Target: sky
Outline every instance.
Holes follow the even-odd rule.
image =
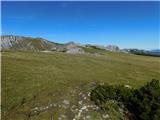
[[[160,48],[160,38],[159,34],[160,34],[159,28],[160,28],[159,22],[160,8],[160,2],[156,1],[152,2],[138,1],[131,2],[127,1],[120,2],[112,1],[102,1],[100,2],[96,1],[92,2],[82,1],[81,2],[75,1],[58,1],[60,2],[53,1],[41,1],[37,2],[29,1],[23,2],[25,1],[3,1],[1,5],[1,22],[2,26],[1,35],[18,35],[34,37],[39,37],[47,39],[54,42],[63,43],[73,41],[77,43],[86,44],[108,45],[110,44],[117,45],[121,48],[127,48],[150,49],[155,49]]]

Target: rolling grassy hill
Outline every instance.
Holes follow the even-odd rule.
[[[89,99],[89,94],[90,90],[100,83],[101,84],[105,83],[112,84],[121,84],[128,85],[134,88],[137,88],[143,85],[148,81],[155,79],[160,79],[160,60],[158,57],[140,56],[129,54],[121,53],[103,52],[103,55],[85,54],[80,55],[76,54],[57,53],[55,52],[51,53],[47,53],[23,52],[3,52],[2,55],[2,118],[6,120],[56,120],[60,119],[65,120],[69,120],[73,119],[78,120],[88,119],[93,120],[102,120],[103,118],[98,109],[94,110],[95,109],[88,108],[88,112],[86,111],[83,112],[85,106],[89,105],[94,107],[93,103]],[[109,116],[113,119],[119,119],[118,115],[123,117],[123,115],[117,112],[113,112],[109,111]],[[81,110],[82,112],[78,111]]]

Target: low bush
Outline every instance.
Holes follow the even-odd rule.
[[[151,80],[153,81],[149,82],[145,85],[138,89],[130,89],[125,87],[121,85],[118,86],[102,85],[97,86],[96,88],[92,90],[91,95],[91,100],[95,102],[95,104],[99,106],[102,110],[105,110],[105,106],[103,106],[107,101],[111,100],[115,100],[121,104],[123,104],[129,113],[126,112],[126,116],[131,120],[159,120],[160,118],[160,84],[159,80]]]

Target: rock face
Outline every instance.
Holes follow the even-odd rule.
[[[35,51],[50,50],[54,50],[56,48],[56,44],[48,41],[44,39],[40,38],[33,38],[29,37],[17,36],[7,35],[9,36],[1,36],[1,48],[2,52],[4,50],[19,50],[24,51],[28,50]]]
[[[71,48],[66,51],[66,53],[77,54],[84,54],[85,53],[83,49],[81,48],[80,48],[74,47],[76,48]]]
[[[114,51],[119,51],[120,50],[118,46],[114,45],[108,45],[107,47],[106,45],[106,50],[112,51],[116,52]]]
[[[85,53],[83,49],[79,47],[76,43],[72,42],[67,43],[65,44],[66,48],[66,53],[75,54],[81,54]]]
[[[15,36],[1,36],[1,49],[8,50],[11,48],[16,44],[17,44],[23,40],[23,37]]]
[[[1,36],[1,51],[11,50],[26,51],[42,51],[46,52],[47,50],[47,52],[54,51],[60,52],[75,53],[82,53],[84,52],[83,49],[80,48],[73,42],[68,43],[64,44],[60,44],[48,41],[48,40],[40,38],[35,38],[19,36],[8,35],[6,36]]]

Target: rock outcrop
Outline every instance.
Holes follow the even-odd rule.
[[[1,49],[2,51],[9,50],[17,50],[24,51],[28,50],[35,51],[50,50],[54,50],[55,49],[57,45],[54,43],[41,38],[33,38],[29,37],[17,36],[7,35],[9,36],[1,36]]]
[[[74,47],[73,48],[69,48],[66,52],[66,53],[77,54],[84,54],[85,53],[83,49],[82,48]]]
[[[107,45],[106,48],[106,50],[113,51],[115,52],[120,50],[118,46],[114,45]]]

